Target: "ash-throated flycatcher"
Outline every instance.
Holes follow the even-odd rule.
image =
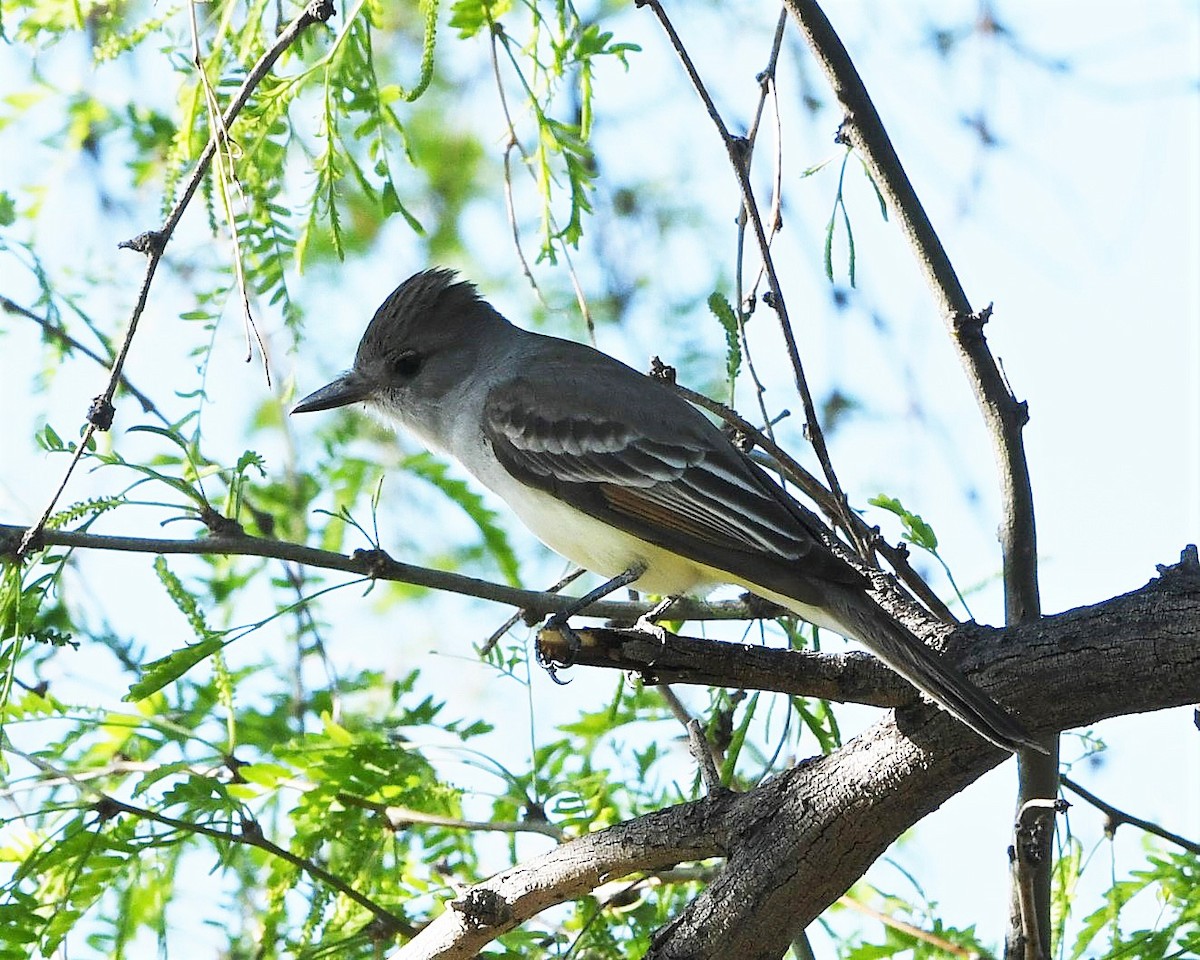
[[[1011,751],[1044,748],[988,696],[870,599],[867,578],[827,547],[821,523],[704,416],[669,387],[585,345],[526,331],[512,325],[451,271],[435,268],[410,277],[383,303],[365,331],[350,371],[302,400],[292,412],[319,411],[361,402],[415,434],[429,447],[449,454],[504,500],[543,542],[575,563],[611,578],[623,573],[641,590],[673,597],[722,583],[736,583],[818,625],[859,641],[928,696],[986,739]]]

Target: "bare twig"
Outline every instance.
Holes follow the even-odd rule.
[[[674,717],[686,730],[694,719],[691,713],[669,684],[664,682],[657,685],[657,689]],[[640,666],[631,666],[627,668],[640,671]],[[640,631],[644,636],[644,631]]]
[[[193,49],[192,62],[205,97],[210,126],[218,144],[213,156],[216,168],[216,177],[220,199],[232,243],[234,272],[242,306],[247,349],[246,363],[252,359],[252,335],[260,350],[267,387],[271,386],[270,366],[266,347],[252,313],[249,290],[245,274],[241,239],[228,187],[233,187],[238,197],[245,203],[244,191],[235,171],[236,161],[241,149],[230,135],[229,126],[221,115],[216,93],[204,69],[196,11],[199,0],[189,0],[190,25]]]
[[[330,712],[334,721],[340,721],[341,705],[341,687],[336,668],[329,655],[325,641],[310,604],[304,602],[305,582],[305,571],[303,567],[283,560],[280,564],[286,582],[295,596],[294,610],[297,638],[306,638],[306,642],[296,642],[295,647],[295,659],[292,665],[293,718],[303,730],[307,705],[304,672],[304,658],[311,653],[316,653],[325,672],[331,694]]]
[[[515,625],[525,619],[527,615],[525,610],[518,609],[497,628],[477,651],[478,655],[481,659],[488,657],[501,638]],[[587,572],[584,568],[576,568],[549,587],[547,592],[558,593],[571,583]]]
[[[73,337],[65,328],[17,303],[6,296],[0,295],[0,309],[26,318],[39,325],[46,335],[60,342],[70,349],[78,352],[107,369],[112,361],[112,357],[104,357]],[[153,415],[165,424],[170,424],[169,420],[146,394],[136,388],[122,372],[119,378],[119,385],[138,401],[145,413]]]
[[[1101,799],[1063,774],[1059,777],[1062,785],[1105,814],[1106,820],[1104,829],[1107,836],[1112,837],[1120,825],[1127,824],[1159,837],[1192,853],[1200,855],[1200,844],[1167,830],[1155,823],[1124,812]]]
[[[853,543],[858,544],[846,498],[835,473],[803,368],[775,267],[766,230],[757,206],[744,157],[744,140],[731,134],[726,126],[671,21],[658,0],[635,0],[637,6],[650,6],[663,27],[693,86],[703,101],[709,115],[717,129],[734,170],[767,274],[771,297],[771,305],[778,317],[795,383],[804,411],[807,436],[822,467],[828,485],[838,505],[837,517]]]
[[[967,958],[980,957],[980,952],[962,946],[912,924],[905,922],[873,908],[846,894],[837,901],[840,905],[856,911],[875,920],[884,926],[902,933],[952,956]]]
[[[242,535],[217,535],[193,539],[162,539],[112,536],[48,529],[42,535],[43,545],[165,555],[206,555],[263,557],[291,561],[310,566],[452,592],[519,607],[539,616],[570,608],[578,599],[547,592],[525,590],[444,571],[440,571],[396,561],[381,551],[358,550],[351,556],[279,540]],[[735,601],[680,600],[674,608],[682,620],[734,620],[756,615],[747,604]],[[581,615],[631,621],[654,608],[653,604],[605,600],[590,605]],[[16,545],[26,528],[0,523],[0,557],[17,557]]]
[[[725,789],[716,766],[709,742],[698,719],[692,719],[687,726],[690,753],[697,762],[706,791],[711,795]]]
[[[371,801],[351,794],[338,793],[338,801],[346,805],[373,811],[386,818],[389,828],[397,832],[411,825],[433,826],[474,832],[525,833],[535,833],[561,841],[565,835],[560,827],[545,820],[532,819],[519,821],[475,821],[433,814],[408,808]]]
[[[97,431],[105,431],[111,426],[113,415],[112,402],[141,317],[145,310],[151,285],[167,245],[210,165],[220,139],[220,130],[214,129],[181,194],[161,227],[120,243],[121,247],[144,253],[147,257],[146,271],[120,348],[112,364],[109,380],[103,392],[94,399],[83,434],[62,478],[38,521],[26,530],[16,551],[17,558],[22,557],[41,542],[45,527],[69,479]],[[334,13],[333,0],[311,0],[310,4],[282,33],[251,69],[221,118],[221,129],[229,127],[282,54],[313,24],[326,22]]]
[[[771,425],[772,421],[765,403],[765,387],[758,376],[746,331],[749,310],[747,306],[757,295],[757,290],[762,277],[762,268],[748,295],[745,290],[744,269],[745,231],[748,220],[746,205],[742,203],[739,208],[737,239],[737,253],[735,281],[738,334],[747,369],[755,390],[755,397],[762,419],[764,432],[774,439]],[[746,163],[748,168],[752,161],[764,108],[769,95],[774,93],[775,75],[787,20],[787,8],[781,8],[767,65],[759,75],[760,91],[754,117],[746,138]],[[779,128],[779,119],[776,100],[776,194],[774,198],[770,234],[772,239],[780,224],[780,218],[774,214],[774,205],[780,201],[779,193],[782,153],[782,139]],[[731,388],[731,405],[733,400]]]
[[[490,35],[489,52],[500,104],[505,123],[507,134],[503,155],[505,205],[514,246],[523,273],[540,302],[545,306],[545,301],[523,250],[513,191],[511,163],[511,156],[514,148],[525,157],[516,134],[501,75],[497,50],[497,28],[493,23]]]
[[[1064,800],[1036,798],[1024,803],[1020,809],[1014,831],[1014,844],[1008,849],[1013,875],[1013,887],[1016,892],[1020,911],[1019,949],[1025,960],[1046,960],[1048,953],[1043,947],[1049,933],[1043,929],[1044,920],[1038,907],[1036,891],[1036,875],[1047,856],[1047,835],[1053,837],[1053,819],[1055,814],[1065,811],[1068,805]],[[1017,945],[1010,944],[1010,950]]]
[[[831,519],[837,517],[837,501],[827,488],[767,435],[727,406],[671,381],[667,380],[680,395],[691,402],[711,412],[749,438],[772,458],[776,466],[786,478],[794,483]],[[870,544],[871,549],[883,555],[900,579],[928,608],[938,618],[949,623],[958,622],[956,617],[909,563],[907,551],[903,546],[895,547],[882,538],[877,527],[872,527],[851,511],[850,517],[861,538]]]
[[[517,136],[501,77],[496,46],[501,41],[523,84],[525,79],[508,46],[507,37],[501,25],[492,19],[490,8],[486,12],[489,20],[492,65],[505,122],[507,135],[504,158],[506,197],[507,210],[516,251],[524,272],[540,301],[544,302],[539,288],[532,275],[521,246],[519,226],[512,197],[510,167],[510,154],[514,148],[518,151],[531,175],[536,181],[536,175],[529,163],[530,155]],[[567,243],[559,242],[559,250],[564,259],[575,296],[591,340],[595,340],[593,319],[573,262]],[[549,213],[549,223],[556,234],[560,232],[554,213]],[[526,83],[527,93],[532,99],[533,95]]]
[[[841,134],[858,151],[909,244],[946,321],[947,328],[966,371],[994,443],[1005,513],[1001,538],[1004,552],[1007,623],[1017,623],[1040,617],[1036,572],[1036,544],[1031,485],[1020,432],[1028,416],[1025,404],[1017,401],[1007,388],[981,330],[991,310],[975,314],[946,253],[902,167],[879,116],[845,48],[814,0],[786,0],[836,93],[846,115]]]

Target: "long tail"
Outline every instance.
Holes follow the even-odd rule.
[[[980,735],[998,746],[1013,752],[1029,748],[1042,753],[1049,752],[1023,726],[956,668],[871,601],[868,596],[848,588],[837,590],[825,612],[836,615],[840,632],[847,633],[859,641],[930,698]]]

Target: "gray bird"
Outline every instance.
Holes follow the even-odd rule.
[[[1006,750],[1043,749],[1013,717],[869,598],[867,578],[827,547],[820,522],[697,410],[667,386],[585,345],[523,330],[511,324],[450,270],[432,268],[407,279],[379,307],[363,336],[350,371],[303,399],[292,412],[320,411],[360,402],[456,460],[507,503],[538,538],[572,562],[610,578],[626,573],[638,589],[667,597],[702,592],[718,583],[738,584],[815,624],[856,640],[977,733]]]

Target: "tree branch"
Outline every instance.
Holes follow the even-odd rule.
[[[1049,931],[1043,929],[1044,920],[1038,908],[1037,877],[1044,867],[1043,861],[1053,836],[1056,814],[1065,811],[1069,805],[1063,800],[1038,798],[1025,802],[1020,808],[1014,828],[1014,840],[1009,850],[1011,885],[1016,904],[1016,936],[1011,933],[1005,949],[1007,953],[1017,952],[1027,960],[1047,960],[1041,945],[1049,940]]]
[[[914,687],[870,654],[859,652],[840,654],[778,648],[679,635],[663,630],[659,637],[638,629],[572,628],[579,644],[572,643],[559,631],[543,629],[536,638],[539,659],[550,662],[631,671],[647,685],[680,683],[705,686],[767,691],[885,707],[905,706],[920,699]]]
[[[449,572],[436,570],[396,561],[380,550],[358,550],[349,556],[286,541],[235,534],[222,534],[192,539],[164,539],[114,536],[46,529],[41,538],[44,546],[168,555],[211,555],[257,557],[292,561],[314,567],[446,591],[515,606],[525,611],[527,619],[535,620],[570,607],[575,598],[554,593],[520,589]],[[752,606],[736,601],[679,600],[672,610],[686,620],[724,620],[753,618]],[[586,607],[582,615],[629,621],[653,609],[654,604],[604,601]],[[0,559],[20,559],[18,544],[27,527],[0,523]]]
[[[740,960],[778,960],[798,933],[847,890],[900,834],[1004,759],[1005,755],[940,710],[922,703],[896,712],[830,755],[804,762],[745,793],[724,791],[584,837],[477,885],[394,956],[396,960],[423,960],[474,957],[487,942],[552,905],[580,897],[606,880],[691,859],[724,854],[727,863],[712,884],[657,936],[647,960],[678,960],[697,957],[736,957]],[[1139,590],[1101,603],[993,633],[1006,654],[980,672],[994,693],[1018,709],[1034,730],[1061,730],[1113,716],[1192,703],[1200,696],[1200,566],[1187,554],[1185,561]]]
[[[1193,854],[1200,855],[1200,844],[1167,830],[1156,823],[1129,814],[1113,806],[1095,795],[1063,774],[1059,777],[1062,785],[1105,814],[1106,820],[1104,828],[1105,833],[1110,839],[1121,825],[1128,824],[1177,845]]]
[[[672,378],[660,377],[688,401],[709,411],[750,439],[768,455],[785,478],[791,481],[835,523],[839,518],[837,499],[823,484],[771,438],[729,407],[675,382]],[[849,511],[849,522],[859,541],[868,544],[871,550],[883,555],[902,582],[923,602],[936,617],[948,623],[957,622],[957,618],[909,563],[907,545],[893,546],[882,537],[878,527],[871,527],[854,512]]]
[[[428,813],[410,808],[373,801],[340,791],[336,798],[343,804],[373,811],[386,819],[389,829],[398,832],[415,825],[440,827],[471,832],[494,832],[511,834],[526,833],[535,833],[561,841],[564,837],[562,828],[545,820],[531,819],[520,821],[474,821]]]
[[[721,791],[702,800],[673,807],[567,842],[547,854],[518,865],[472,887],[395,954],[392,960],[471,960],[489,942],[550,906],[585,895],[602,884],[632,874],[725,854],[730,843],[730,826],[737,821],[731,814],[737,794]]]
[[[58,769],[38,756],[19,749],[9,742],[4,743],[5,750],[24,759],[43,773],[72,784],[82,793],[95,798],[92,806],[100,820],[107,820],[120,813],[186,833],[207,836],[220,842],[255,847],[290,864],[349,899],[373,915],[378,923],[393,936],[397,933],[412,937],[416,929],[400,916],[394,914],[353,888],[340,877],[312,861],[302,857],[268,839],[254,820],[244,819],[238,829],[220,829],[211,825],[174,818],[148,808],[138,806],[119,799],[86,782],[86,777]]]
[[[868,93],[840,39],[815,0],[785,0],[846,114],[840,134],[860,155],[909,246],[946,323],[947,330],[971,384],[993,442],[1000,478],[1004,518],[1000,537],[1004,551],[1007,623],[1021,623],[1040,615],[1036,573],[1036,543],[1031,485],[1020,432],[1029,415],[1025,404],[1012,397],[982,331],[991,309],[975,314],[944,247],[915,192]]]
[[[1032,488],[1022,438],[1023,425],[1028,421],[1028,406],[1014,397],[989,348],[982,328],[991,315],[991,307],[975,312],[898,156],[852,60],[816,0],[785,0],[845,112],[840,137],[857,150],[912,252],[939,307],[991,437],[998,472],[1003,515],[1000,526],[1007,625],[1030,622],[1041,615],[1037,568],[1037,546]],[[1045,757],[1027,750],[1019,758],[1018,810],[1037,798],[1051,800],[1058,794],[1059,745],[1053,740]],[[1046,831],[1034,885],[1043,953],[1049,955],[1050,905],[1053,831]],[[1012,944],[1022,935],[1019,891],[1014,890],[1010,902],[1010,959],[1021,953]]]
[[[312,0],[303,12],[284,29],[273,44],[250,70],[221,119],[221,127],[213,131],[182,193],[161,227],[124,242],[118,246],[143,252],[147,257],[146,271],[120,348],[112,364],[108,382],[103,392],[93,399],[83,434],[58,486],[52,494],[39,520],[25,531],[17,548],[17,556],[21,557],[40,543],[44,528],[76,467],[97,431],[106,431],[111,425],[114,413],[112,403],[139,321],[145,310],[151,285],[167,244],[208,169],[224,131],[230,127],[257,87],[270,71],[280,56],[313,24],[325,22],[335,14],[332,0]]]
[[[104,357],[73,337],[65,328],[17,303],[6,296],[0,295],[0,308],[7,312],[29,319],[41,327],[45,335],[59,342],[71,350],[77,351],[107,369],[112,362],[112,357]],[[170,421],[157,407],[149,397],[133,385],[123,373],[119,377],[119,384],[139,402],[144,412],[155,416],[163,423],[169,425]]]
[[[722,140],[739,185],[744,209],[750,220],[767,275],[771,296],[770,306],[777,314],[794,378],[794,382],[804,410],[806,434],[821,465],[829,487],[838,505],[837,517],[853,544],[858,543],[853,526],[848,518],[851,512],[833,466],[800,357],[771,252],[770,245],[754,194],[744,151],[745,141],[729,132],[679,36],[659,0],[635,0],[635,6],[649,6],[664,29],[692,84],[701,98]]]

